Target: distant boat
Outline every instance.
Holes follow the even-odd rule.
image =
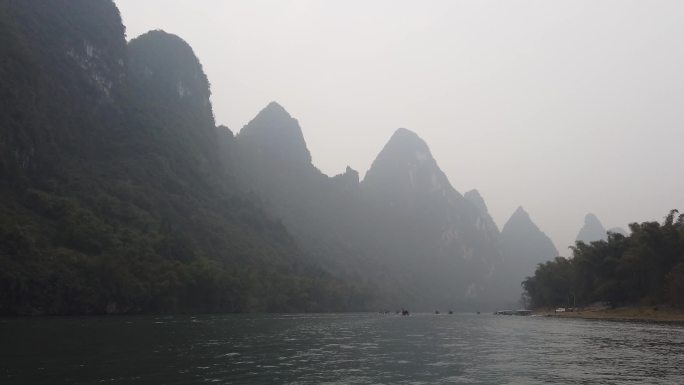
[[[439,315],[437,314],[439,314],[441,313],[437,310],[436,309],[435,314]]]
[[[450,310],[449,309],[448,314],[453,314],[453,312],[454,311]]]
[[[496,315],[513,315],[524,316],[531,315],[532,311],[530,310],[522,309],[518,309],[520,310],[500,310],[493,313]]]

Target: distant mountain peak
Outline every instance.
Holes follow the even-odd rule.
[[[439,195],[443,197],[450,196],[455,193],[460,196],[453,188],[433,157],[425,141],[412,131],[404,128],[398,128],[394,133],[373,162],[362,183],[367,188],[387,196],[393,196],[399,201],[395,204],[402,204],[412,200],[417,195]]]
[[[528,212],[520,205],[511,216],[504,226],[501,233],[504,240],[510,243],[511,238],[517,238],[517,242],[530,242],[543,243],[547,251],[546,255],[549,259],[558,255],[557,250],[550,239],[537,225],[532,219]]]
[[[522,241],[526,237],[531,237],[535,238],[542,243],[546,243],[547,250],[553,250],[553,253],[549,253],[549,258],[557,256],[558,254],[557,250],[550,239],[538,226],[532,219],[528,212],[520,205],[511,216],[502,229],[502,235],[504,238],[517,237]]]
[[[530,216],[527,212],[523,207],[524,206],[519,206],[514,212],[504,226],[501,233],[507,232],[516,227],[519,228],[525,228],[532,229],[535,231],[540,231],[538,227],[532,220]]]
[[[595,214],[591,213],[587,213],[584,220],[585,222],[585,224],[601,224],[599,220]]]
[[[523,206],[518,206],[518,207],[514,212],[511,217],[512,220],[521,220],[528,221],[533,224],[534,224],[529,214],[524,208]]]
[[[396,129],[392,137],[397,136],[401,136],[412,137],[419,140],[422,140],[416,133],[406,128],[402,127]]]
[[[437,168],[437,165],[425,141],[419,137],[416,133],[404,128],[399,128],[393,134],[387,143],[383,148],[373,163],[369,172],[371,174],[381,165],[392,167],[406,168],[412,165],[415,166],[428,164],[432,168]]]
[[[292,117],[286,109],[282,105],[275,101],[271,101],[270,103],[259,112],[259,114],[267,115],[284,120],[288,119],[292,119]]]
[[[383,150],[383,151],[402,152],[407,155],[411,152],[418,154],[416,160],[421,161],[432,160],[432,156],[426,142],[416,134],[416,133],[405,128],[398,128],[393,134]]]
[[[485,202],[483,198],[477,189],[472,189],[464,194],[464,197],[474,205],[482,212],[488,212],[488,209]]]
[[[211,93],[208,79],[199,60],[188,43],[177,35],[160,30],[152,30],[133,39],[128,43],[129,57],[129,68],[135,90],[146,98],[162,100],[164,104],[174,111],[180,106],[200,108],[213,120],[211,109],[210,97]]]
[[[238,134],[238,139],[253,150],[271,156],[273,160],[279,162],[283,161],[311,165],[311,156],[306,144],[300,125],[281,105],[273,101],[260,111]]]
[[[501,277],[499,279],[507,285],[509,291],[513,293],[520,292],[520,282],[527,276],[533,275],[537,264],[551,260],[559,255],[558,250],[550,239],[535,223],[523,207],[519,206],[505,224],[501,232],[502,245],[504,256],[503,266],[500,270]]]
[[[606,230],[601,223],[595,214],[591,213],[585,215],[583,228],[582,226],[577,236],[576,241],[582,241],[586,243],[607,239],[607,234]]]

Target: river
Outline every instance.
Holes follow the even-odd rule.
[[[161,317],[13,318],[0,319],[0,384],[301,384],[684,384],[684,327],[672,325],[467,314],[413,314],[407,317],[376,314],[308,314],[304,315],[238,315]]]

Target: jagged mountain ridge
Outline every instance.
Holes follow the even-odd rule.
[[[328,268],[373,284],[390,305],[439,303],[443,306],[487,297],[487,280],[500,256],[497,228],[483,203],[473,203],[454,189],[438,166],[425,142],[408,129],[398,129],[377,157],[363,181],[359,183],[358,173],[348,167],[345,173],[331,178],[321,173],[313,164],[298,124],[279,104],[271,103],[240,131],[236,138],[241,169],[239,179],[245,187],[259,195],[267,205]]]
[[[48,2],[22,1],[0,2],[0,54],[0,101],[0,164],[2,168],[0,193],[0,314],[82,314],[172,312],[309,311],[363,309],[361,291],[346,286],[309,263],[287,230],[239,192],[230,176],[232,137],[224,128],[214,127],[207,80],[191,48],[178,37],[155,30],[127,44],[119,13],[111,0],[78,0]]]
[[[330,178],[318,170],[313,164],[298,122],[279,104],[272,102],[258,113],[256,117],[243,127],[235,137],[233,163],[237,165],[235,174],[239,185],[245,190],[257,197],[272,217],[282,221],[316,262],[337,275],[364,285],[378,285],[375,276],[364,273],[380,270],[373,256],[369,254],[363,244],[362,226],[357,221],[365,207],[359,204],[359,173],[349,168],[343,174]]]
[[[61,11],[55,12],[57,5],[32,2],[5,2],[0,5],[0,35],[3,61],[0,71],[0,101],[4,107],[0,109],[0,121],[3,129],[0,145],[3,154],[13,154],[12,158],[2,157],[3,175],[12,176],[14,180],[40,176],[44,170],[57,175],[65,168],[78,167],[79,158],[90,157],[100,141],[105,141],[116,132],[111,125],[95,124],[117,114],[111,104],[120,98],[125,89],[126,43],[118,11],[112,2],[76,0],[58,5]],[[75,146],[75,139],[86,145]],[[83,29],[92,32],[84,36]]]
[[[314,167],[298,122],[276,103],[271,103],[235,136],[226,127],[215,127],[207,78],[192,49],[180,37],[154,30],[126,43],[117,9],[109,0],[79,0],[71,2],[16,2],[0,4],[0,49],[8,59],[0,63],[0,97],[8,109],[0,111],[0,165],[3,169],[0,261],[7,267],[0,274],[0,313],[88,314],[181,311],[299,311],[367,309],[370,298],[374,306],[422,308],[478,306],[499,294],[493,281],[501,263],[501,248],[498,230],[477,191],[461,195],[440,170],[426,143],[410,130],[398,129],[378,157],[362,182],[354,169],[330,178]]]

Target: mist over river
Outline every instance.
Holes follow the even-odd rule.
[[[680,384],[684,383],[684,327],[672,325],[466,314],[413,314],[409,317],[375,314],[304,314],[300,315],[224,315],[218,316],[47,318],[0,318],[0,384],[374,384]]]

